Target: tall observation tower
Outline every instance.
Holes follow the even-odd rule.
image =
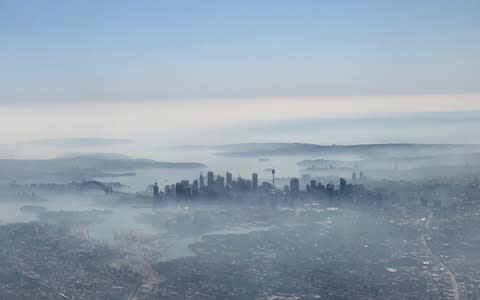
[[[275,185],[275,169],[272,169],[272,183],[274,187]]]
[[[158,200],[160,197],[158,184],[159,183],[155,182],[153,188],[153,196],[155,200]]]

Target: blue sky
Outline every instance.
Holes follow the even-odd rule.
[[[267,97],[400,94],[480,93],[480,1],[188,1],[26,1],[0,0],[0,103],[72,102],[180,98],[241,97]]]

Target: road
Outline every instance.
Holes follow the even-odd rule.
[[[159,286],[164,280],[163,276],[157,273],[152,267],[154,260],[149,255],[142,252],[141,249],[149,243],[149,239],[144,239],[142,233],[131,231],[124,232],[120,231],[113,234],[115,235],[114,239],[117,243],[116,246],[120,248],[126,255],[116,263],[120,265],[127,265],[130,270],[141,275],[141,281],[139,285],[126,296],[125,300],[143,300],[155,294]]]
[[[433,253],[430,248],[426,242],[425,238],[425,234],[430,231],[430,225],[433,214],[433,212],[430,212],[430,213],[425,224],[425,232],[421,235],[421,239],[424,246],[427,251],[427,252],[448,274],[451,282],[453,294],[453,299],[456,300],[460,300],[460,295],[458,290],[458,286],[455,275],[441,260],[438,256]]]
[[[140,270],[139,273],[142,274],[142,283],[128,296],[128,300],[141,300],[146,299],[149,295],[154,295],[158,288],[158,286],[163,280],[152,268],[151,263],[147,261],[139,251],[140,243],[135,243],[135,250],[134,255],[128,255],[133,260],[129,263],[136,266]]]

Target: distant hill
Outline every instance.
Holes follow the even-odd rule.
[[[441,165],[445,166],[452,165],[480,165],[480,153],[467,153],[465,154],[455,154],[421,155],[416,156],[412,155],[406,155],[399,157],[394,157],[382,158],[384,157],[364,159],[357,161],[328,160],[324,159],[302,160],[297,163],[298,166],[304,168],[316,169],[327,168],[360,168],[364,169],[371,168],[391,168],[396,165],[405,168],[414,168],[430,166],[436,166]]]
[[[247,143],[243,144],[236,144],[217,146],[218,151],[218,155],[235,157],[248,156],[262,156],[285,155],[309,155],[352,154],[359,155],[363,157],[376,157],[380,156],[385,157],[398,156],[402,156],[409,153],[413,153],[426,155],[433,152],[438,153],[470,153],[480,150],[480,145],[466,144],[416,144],[404,143],[382,144],[337,145],[323,145],[303,143]]]
[[[39,145],[57,147],[68,147],[72,148],[77,147],[87,147],[107,145],[122,144],[129,144],[133,142],[128,139],[103,138],[60,138],[58,139],[50,139],[38,140],[22,143],[23,144]]]
[[[161,162],[149,159],[122,157],[115,156],[111,158],[97,154],[95,155],[83,155],[72,157],[55,158],[54,161],[68,167],[86,167],[97,168],[109,171],[122,171],[143,168],[201,168],[206,166],[204,164],[196,162]]]
[[[66,153],[58,158],[58,159],[63,158],[67,158],[65,159],[79,157],[97,159],[132,159],[132,157],[124,154],[114,153],[77,153],[73,152],[75,153]]]
[[[0,159],[0,179],[10,179],[47,178],[60,178],[72,180],[78,180],[87,178],[118,175],[121,176],[118,172],[128,172],[137,169],[152,168],[169,168],[173,169],[184,168],[202,168],[206,165],[196,162],[161,162],[149,159],[142,159],[132,158],[114,155],[110,159],[108,155],[95,154],[97,155],[84,155],[43,160],[7,159]],[[113,174],[108,172],[114,172]]]

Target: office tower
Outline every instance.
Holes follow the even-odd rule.
[[[220,192],[224,190],[225,186],[225,178],[222,176],[218,175],[215,181],[214,185],[214,189],[216,192]]]
[[[332,183],[328,183],[326,187],[326,191],[329,196],[333,196],[334,194],[334,184]]]
[[[240,177],[238,177],[237,184],[239,190],[244,191],[248,190],[250,189],[248,183],[248,181]]]
[[[324,191],[325,190],[325,186],[321,184],[320,180],[317,184],[317,190],[320,191]]]
[[[198,180],[194,180],[193,182],[192,189],[192,196],[196,197],[197,195],[198,197],[199,191],[199,184]]]
[[[232,187],[232,181],[233,183],[232,174],[230,172],[226,172],[226,186],[228,187]]]
[[[210,170],[207,174],[207,186],[209,190],[212,190],[214,186],[214,173],[211,171]]]
[[[252,184],[251,180],[247,179],[246,182],[247,190],[251,190],[252,186]]]
[[[315,180],[311,180],[310,185],[310,191],[312,191],[312,192],[316,190],[317,189],[317,185]]]
[[[340,178],[340,184],[339,188],[341,192],[345,190],[346,186],[346,180],[344,178]]]
[[[203,188],[205,186],[204,183],[204,177],[202,173],[201,173],[199,177],[200,188]]]
[[[291,179],[290,180],[290,194],[295,195],[299,193],[299,182],[298,178],[293,178]]]
[[[155,200],[156,198],[156,200],[160,198],[158,183],[156,181],[153,188],[153,196]]]
[[[166,196],[171,196],[172,194],[171,190],[171,186],[169,185],[165,185],[164,187],[164,191]]]
[[[258,188],[258,175],[257,173],[253,173],[252,176],[252,188],[253,190],[257,190]]]
[[[175,186],[175,194],[177,198],[179,198],[183,196],[183,185],[180,183],[176,183]]]

